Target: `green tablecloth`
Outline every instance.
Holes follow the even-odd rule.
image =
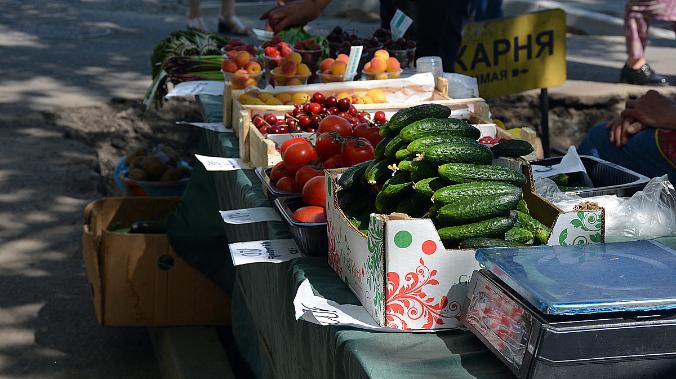
[[[171,220],[169,227],[170,238],[178,254],[231,292],[233,308],[233,331],[239,351],[257,377],[317,378],[370,377],[404,378],[415,377],[490,378],[511,376],[506,367],[469,332],[457,331],[429,334],[372,332],[346,327],[328,327],[295,320],[293,302],[297,287],[307,277],[319,295],[342,304],[359,304],[357,299],[332,271],[324,258],[301,258],[282,264],[252,264],[233,268],[225,244],[240,241],[285,238],[290,238],[286,225],[278,222],[258,223],[239,226],[223,225],[217,211],[270,205],[263,194],[259,180],[251,170],[224,172],[207,172],[199,166],[191,180],[181,205]],[[233,134],[204,131],[201,151],[206,155],[230,157],[237,156],[237,143]],[[216,122],[222,108],[222,98],[205,96],[199,99],[206,121]],[[203,251],[207,244],[217,244]],[[218,223],[223,233],[216,231]],[[199,240],[198,246],[190,243]]]

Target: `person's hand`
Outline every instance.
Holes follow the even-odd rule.
[[[643,125],[635,120],[630,118],[625,119],[621,118],[617,118],[608,123],[606,127],[611,129],[610,134],[610,142],[614,144],[618,147],[622,147],[628,143],[630,137],[643,129]]]
[[[672,99],[662,95],[656,91],[650,90],[644,95],[635,100],[627,100],[625,110],[621,112],[620,117],[623,119],[632,119],[638,122],[645,127],[649,127],[665,129],[676,129],[676,102]]]
[[[267,21],[273,32],[277,33],[290,27],[299,25],[303,25],[319,17],[323,6],[319,2],[311,0],[302,0],[292,1],[280,0],[278,2],[279,6],[269,10],[259,18]]]

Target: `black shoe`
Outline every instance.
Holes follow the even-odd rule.
[[[645,64],[636,70],[630,68],[625,64],[621,71],[620,82],[637,85],[667,86],[670,85],[667,78],[654,72],[648,64]]]

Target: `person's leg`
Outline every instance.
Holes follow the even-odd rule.
[[[645,51],[647,44],[647,36],[650,20],[650,16],[647,15],[647,11],[642,9],[640,5],[632,5],[628,4],[625,8],[625,15],[624,22],[627,59],[625,65],[621,70],[620,81],[631,84],[646,85],[670,85],[665,77],[655,73],[647,63],[645,57]]]
[[[219,33],[224,33],[228,34],[230,33],[238,35],[246,35],[250,34],[250,29],[243,24],[235,15],[235,0],[221,0],[221,12],[219,18],[218,25],[218,29]]]
[[[187,17],[190,19],[195,19],[201,17],[200,0],[189,0],[188,3],[188,13]]]
[[[656,136],[656,130],[652,128],[647,128],[636,134],[629,139],[629,143],[621,148],[619,148],[610,142],[610,129],[606,128],[606,123],[602,123],[592,128],[585,139],[579,147],[578,152],[582,155],[590,155],[608,161],[612,162],[646,176],[650,178],[667,174],[670,176],[670,180],[676,180],[676,173],[671,165],[661,154],[657,146]]]
[[[463,25],[468,16],[469,0],[459,0],[443,2],[436,0],[416,0],[416,23],[417,43],[416,56],[441,56],[445,72],[452,72],[455,61],[461,42]]]
[[[472,4],[474,16],[474,21],[479,22],[503,17],[502,0],[473,0]]]

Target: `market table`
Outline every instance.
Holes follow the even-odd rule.
[[[295,319],[293,302],[297,287],[308,278],[318,295],[342,304],[359,304],[358,300],[328,265],[325,257],[307,257],[280,264],[251,264],[233,268],[227,249],[227,243],[256,240],[290,238],[287,226],[282,222],[267,222],[244,225],[227,225],[220,220],[219,211],[272,205],[263,194],[260,181],[252,170],[221,172],[207,172],[198,164],[181,204],[170,220],[168,230],[170,240],[179,255],[231,293],[233,311],[232,327],[239,352],[257,377],[416,377],[489,378],[510,377],[511,373],[480,341],[467,331],[449,331],[437,333],[397,333],[375,332],[349,327],[322,326]],[[237,140],[233,134],[204,131],[200,147],[201,154],[225,157],[238,157]],[[222,97],[202,96],[198,100],[206,122],[218,122],[222,116]]]

